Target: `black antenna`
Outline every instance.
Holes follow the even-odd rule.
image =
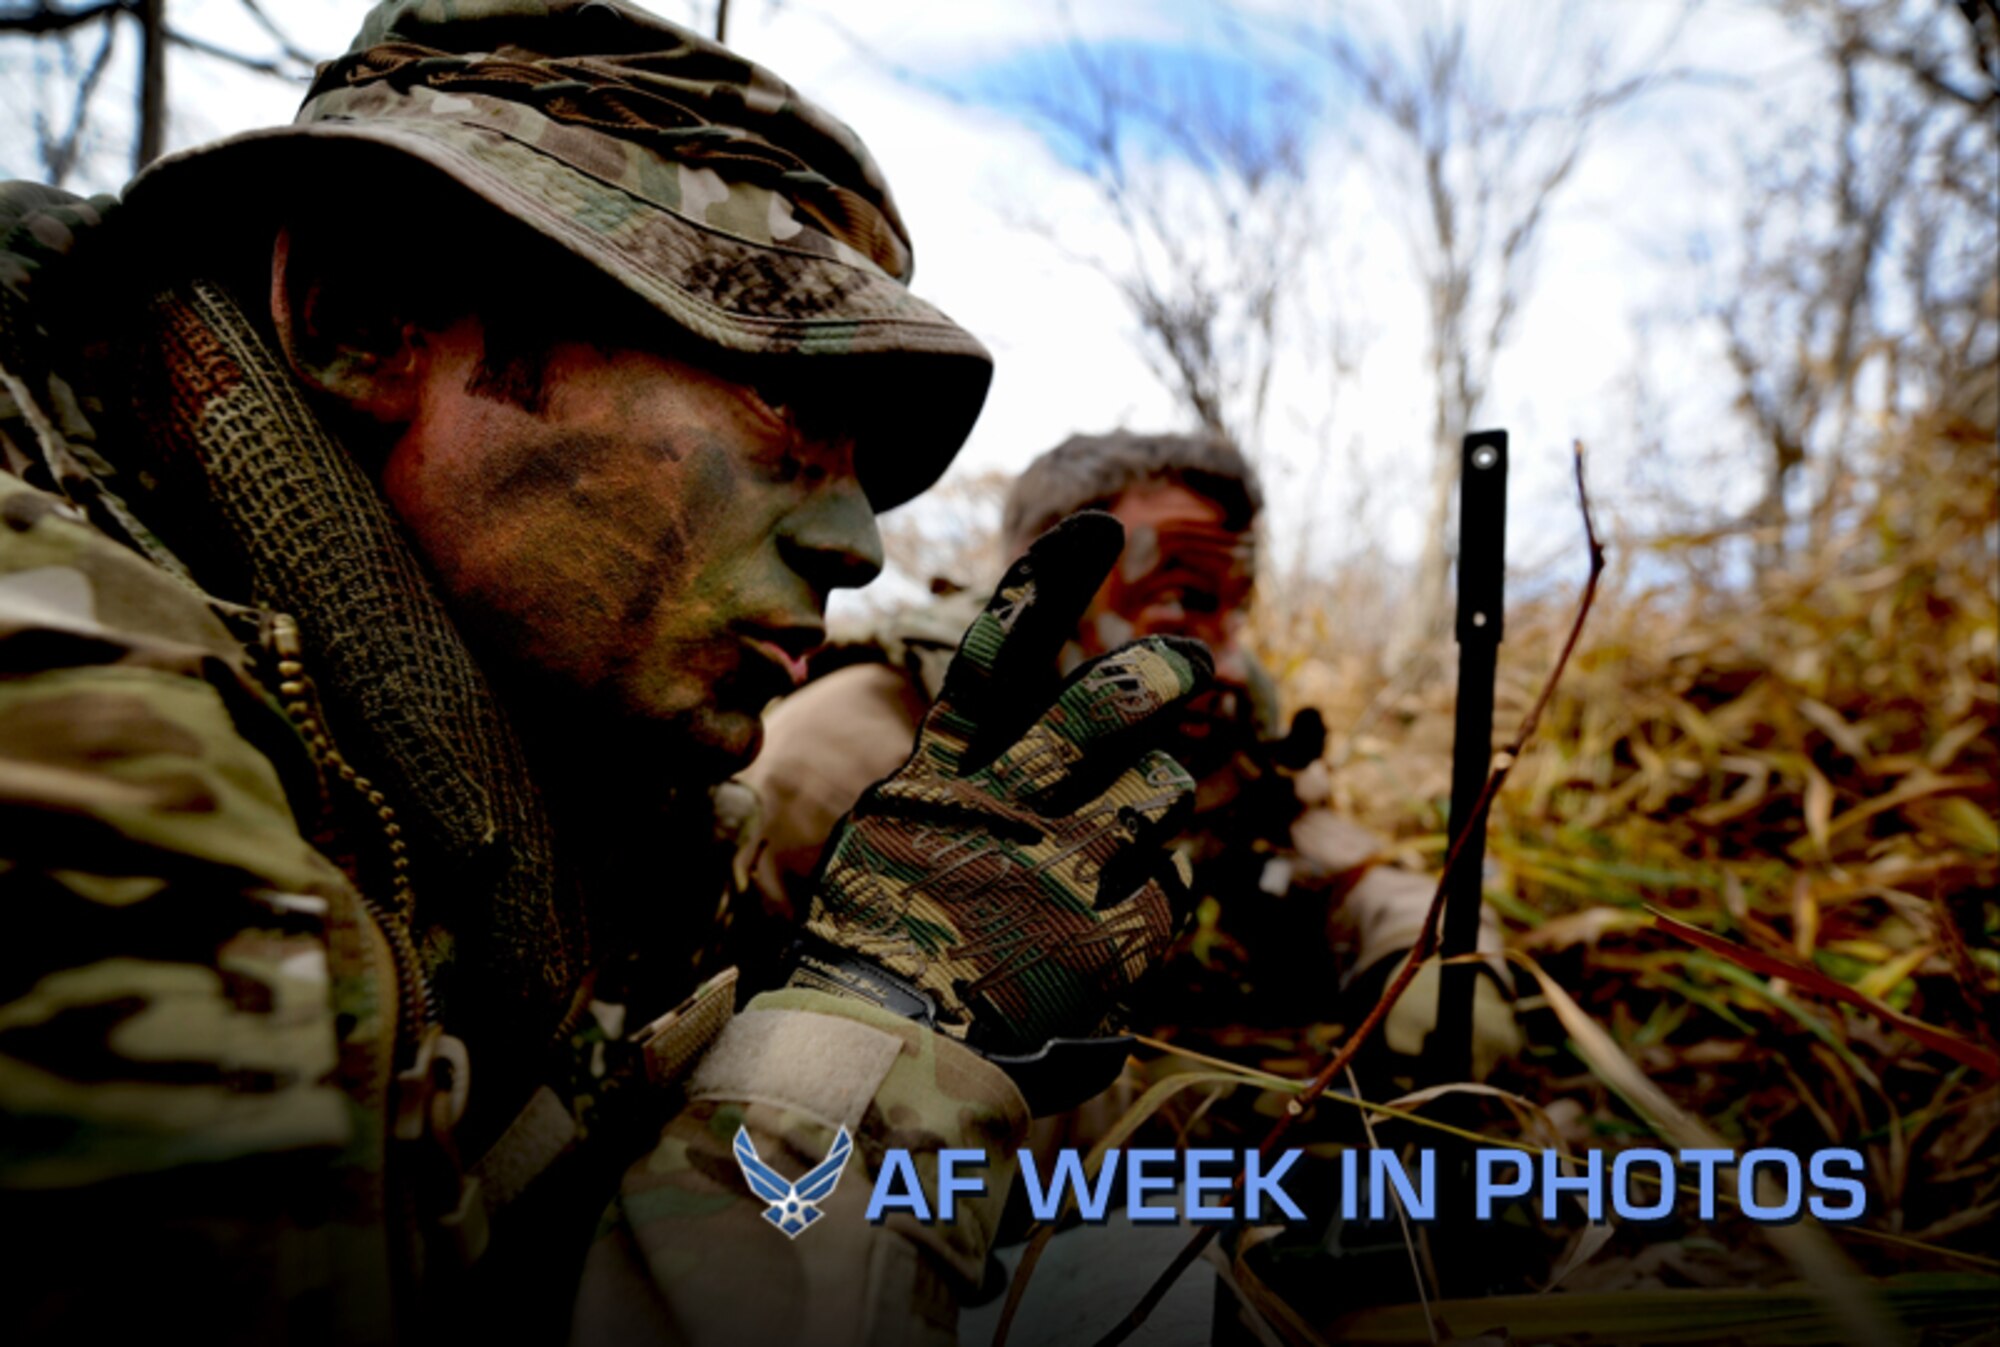
[[[1457,561],[1458,595],[1455,632],[1459,656],[1451,803],[1447,837],[1453,839],[1470,827],[1464,850],[1451,878],[1442,921],[1440,953],[1445,960],[1475,952],[1482,909],[1486,814],[1471,817],[1491,768],[1497,652],[1503,633],[1508,434],[1504,429],[1471,433],[1463,440],[1460,499],[1460,542]],[[1441,971],[1436,1024],[1429,1043],[1431,1074],[1441,1082],[1472,1079],[1472,1016],[1477,966],[1447,964]]]

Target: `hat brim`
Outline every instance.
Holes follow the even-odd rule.
[[[808,358],[855,401],[863,431],[861,475],[878,512],[904,503],[934,483],[965,442],[990,386],[993,360],[983,344],[937,309],[879,271],[828,256],[748,240],[699,224],[493,129],[471,125],[360,119],[319,121],[252,131],[164,158],[139,175],[126,194],[134,213],[240,196],[242,181],[269,184],[306,171],[315,156],[296,153],[305,144],[373,144],[428,165],[630,291],[699,341],[741,355]]]

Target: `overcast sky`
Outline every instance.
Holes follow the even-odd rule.
[[[1089,187],[1005,94],[1013,75],[1078,39],[1088,49],[1139,49],[1182,62],[1214,62],[1223,48],[1213,6],[1193,0],[1059,5],[1052,0],[734,0],[729,41],[852,123],[884,164],[916,243],[916,288],[989,343],[999,367],[985,414],[953,471],[1015,468],[1073,431],[1187,425],[1139,352],[1133,319],[1113,286],[1082,258],[1118,255],[1118,230]],[[1722,77],[1665,88],[1608,124],[1560,198],[1546,230],[1534,287],[1497,369],[1483,421],[1514,432],[1514,561],[1528,567],[1574,552],[1567,444],[1580,436],[1592,447],[1596,491],[1613,517],[1646,525],[1649,482],[1672,475],[1685,493],[1717,511],[1745,508],[1757,490],[1727,415],[1732,387],[1711,328],[1690,320],[1706,281],[1684,258],[1697,234],[1724,251],[1741,210],[1731,179],[1738,151],[1771,134],[1773,109],[1808,109],[1826,93],[1799,42],[1760,5],[1714,0],[1698,10],[1667,61]],[[1399,562],[1416,554],[1429,450],[1425,315],[1402,226],[1409,205],[1357,162],[1369,150],[1365,127],[1335,112],[1309,153],[1317,175],[1333,186],[1331,269],[1300,281],[1324,286],[1359,359],[1341,381],[1327,375],[1323,332],[1296,332],[1273,389],[1263,448],[1277,546],[1331,559],[1365,546]],[[291,117],[299,87],[177,50],[170,67],[173,148]],[[1585,8],[1581,30],[1536,32],[1547,2],[1478,5],[1475,37],[1502,63],[1601,41],[1617,53],[1644,49],[1682,10],[1667,0],[1615,0]],[[16,38],[0,46],[0,176],[38,177],[28,118],[66,115],[77,73]],[[128,168],[133,39],[123,33],[98,91],[95,136],[71,189],[116,190]],[[295,45],[318,57],[343,49],[367,7],[352,0],[262,0]],[[277,54],[242,0],[169,0],[170,24],[246,54]],[[1312,87],[1313,57],[1284,47],[1285,6],[1272,5],[1245,50]],[[1675,455],[1649,468],[1635,457],[1634,375],[1642,369],[1655,405],[1654,430]],[[655,0],[658,13],[709,29],[713,4]],[[93,39],[72,44],[79,62],[95,53]],[[1360,7],[1381,23],[1397,6]]]

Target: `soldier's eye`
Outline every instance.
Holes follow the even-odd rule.
[[[803,481],[807,486],[815,486],[830,479],[843,469],[846,461],[838,448],[824,445],[800,437],[789,444],[773,448],[766,454],[758,456],[768,479],[781,486]]]
[[[792,414],[793,391],[788,380],[774,377],[766,377],[756,382],[751,389],[759,402],[775,417],[789,418]]]

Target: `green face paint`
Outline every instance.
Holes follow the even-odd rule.
[[[543,405],[536,411],[473,391],[482,344],[476,323],[465,323],[429,344],[419,411],[384,465],[384,486],[484,660],[508,686],[518,714],[545,733],[593,735],[606,773],[618,755],[647,755],[654,776],[667,767],[680,781],[717,779],[749,760],[759,743],[761,708],[803,673],[802,656],[822,640],[826,596],[835,587],[864,583],[880,569],[880,537],[855,471],[852,439],[801,434],[797,417],[755,390],[683,360],[650,351],[561,342],[547,352]]]

